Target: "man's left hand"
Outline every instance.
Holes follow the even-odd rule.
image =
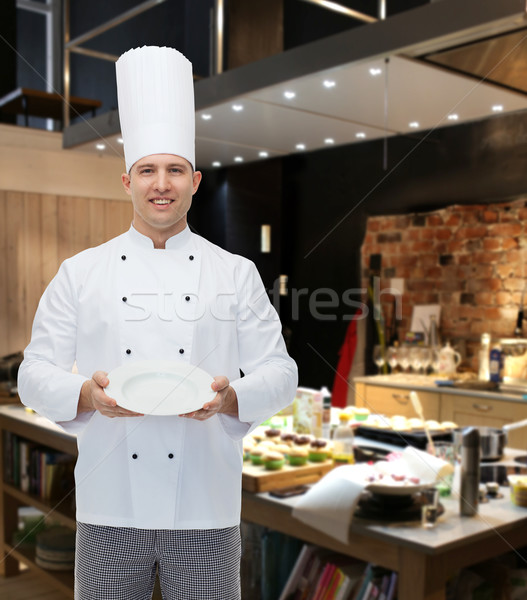
[[[210,387],[217,392],[213,400],[204,404],[201,409],[193,412],[181,415],[181,417],[190,418],[202,421],[208,419],[216,414],[220,413],[238,416],[238,404],[236,392],[229,384],[228,378],[224,376],[216,376]]]

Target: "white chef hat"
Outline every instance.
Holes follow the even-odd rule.
[[[166,47],[146,46],[127,51],[116,61],[116,69],[119,115],[124,146],[125,159],[127,173],[137,160],[152,154],[172,154],[186,158],[195,169],[195,141],[194,92],[192,72],[192,65],[188,59],[175,49]]]

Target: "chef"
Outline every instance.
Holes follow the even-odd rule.
[[[195,169],[193,80],[191,63],[172,48],[144,47],[125,52],[116,63],[118,98],[126,165],[122,182],[133,203],[133,222],[127,233],[66,260],[44,293],[35,316],[32,335],[19,371],[19,394],[23,403],[77,436],[79,452],[76,468],[77,542],[75,577],[76,600],[125,598],[130,600],[151,598],[157,570],[165,599],[240,599],[240,534],[239,530],[243,436],[292,401],[297,384],[297,367],[286,351],[278,319],[254,265],[246,259],[227,252],[189,231],[187,214],[202,177]],[[212,377],[210,400],[186,415],[154,416],[123,409],[104,389],[110,383],[107,374],[121,365],[133,376],[135,363],[146,360],[171,361],[203,370]]]

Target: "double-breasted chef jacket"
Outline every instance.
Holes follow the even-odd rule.
[[[77,436],[79,454],[75,470],[77,520],[84,523],[154,529],[204,529],[230,527],[239,523],[241,503],[242,436],[291,402],[297,386],[297,366],[288,355],[282,337],[280,323],[253,262],[227,252],[191,232],[189,228],[169,239],[164,250],[154,249],[152,241],[131,227],[127,233],[66,260],[41,298],[33,326],[32,336],[19,371],[19,394],[23,403]],[[81,385],[97,370],[109,372],[118,366],[148,359],[181,361],[198,366],[212,376],[227,375],[238,397],[239,417],[218,414],[205,421],[166,416],[108,418],[97,412],[76,414]],[[78,373],[71,373],[75,361]]]

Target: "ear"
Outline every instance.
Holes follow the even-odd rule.
[[[124,172],[121,176],[122,183],[127,194],[131,196],[130,183],[130,175]]]
[[[196,193],[202,178],[202,173],[199,171],[195,171],[193,174],[193,190],[192,194],[194,195]]]

